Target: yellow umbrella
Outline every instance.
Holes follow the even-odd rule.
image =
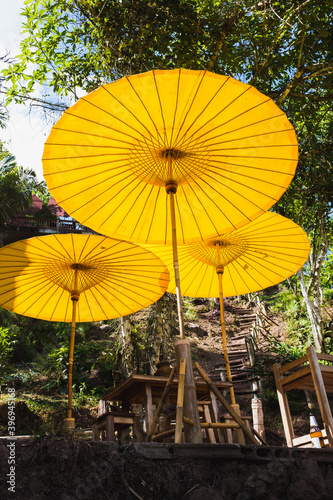
[[[206,239],[240,227],[269,209],[283,194],[293,178],[298,158],[297,141],[293,127],[285,115],[272,100],[252,87],[229,77],[203,71],[177,69],[168,71],[160,70],[126,77],[101,87],[81,99],[65,112],[53,128],[45,144],[43,158],[44,176],[50,190],[59,205],[80,222],[102,234],[140,243],[171,244],[172,234],[166,190],[177,191],[175,214],[179,243],[187,243]]]
[[[52,194],[60,205],[80,222],[103,234],[140,243],[172,244],[176,280],[180,338],[185,339],[176,242],[186,243],[204,240],[240,227],[266,211],[280,198],[291,182],[297,163],[297,142],[294,130],[284,113],[269,98],[250,86],[228,77],[208,72],[178,69],[169,71],[157,70],[143,74],[126,77],[102,87],[82,98],[65,112],[53,128],[45,144],[43,158],[44,176]],[[193,374],[188,373],[192,390],[192,407],[196,407]],[[195,428],[200,442],[199,418],[195,418]]]
[[[68,424],[74,425],[72,417],[72,371],[76,320],[80,322],[95,321],[119,317],[138,311],[157,301],[166,290],[169,280],[169,273],[162,261],[148,250],[133,244],[97,235],[89,235],[73,234],[59,235],[55,234],[18,241],[0,248],[0,306],[8,310],[27,316],[50,321],[72,322],[69,359],[68,384]]]
[[[308,258],[310,250],[310,244],[307,236],[300,226],[282,216],[271,212],[267,212],[248,224],[239,229],[212,239],[178,247],[179,264],[182,270],[182,276],[181,283],[184,295],[192,297],[220,297],[222,335],[224,354],[226,365],[228,380],[232,381],[228,358],[223,303],[223,296],[233,296],[258,291],[283,281],[298,271],[304,264]],[[162,246],[148,245],[147,247],[162,259],[167,265],[170,271],[170,280],[168,291],[175,294],[176,288],[175,278],[172,270],[173,260],[172,251],[168,246]],[[231,388],[231,400],[235,403],[233,390]]]

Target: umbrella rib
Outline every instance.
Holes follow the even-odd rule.
[[[264,172],[269,172],[273,173],[282,174],[286,176],[294,177],[294,173],[291,173],[278,170],[268,169],[256,166],[246,165],[238,163],[233,163],[225,161],[221,161],[216,159],[211,159],[211,161],[210,168],[214,169],[215,168],[221,168],[219,167],[215,167],[213,163],[223,164],[225,165],[229,165],[233,167],[239,167],[247,169],[252,169]],[[285,160],[287,159],[280,158],[274,160],[280,160],[287,161]],[[258,158],[260,159],[267,160],[267,158]]]
[[[155,202],[152,214],[150,221],[149,229],[147,234],[146,241],[146,243],[149,239],[150,233],[152,228],[154,217],[155,219],[156,210],[159,196],[161,191],[161,187],[159,185],[156,195]]]
[[[103,297],[104,298],[103,294],[100,292],[99,288],[107,292],[108,288],[117,292],[119,292],[119,288],[123,290],[130,291],[132,291],[125,287],[121,285],[117,287],[109,285],[107,289],[103,282],[101,283],[98,288],[96,286],[95,290],[99,292]],[[131,301],[137,304],[140,308],[144,308],[144,305],[143,305],[135,299],[131,298],[130,295],[128,295],[122,291],[121,295],[129,301]],[[116,295],[115,296],[113,292],[112,294],[126,309],[130,309],[132,312],[136,312],[131,308]],[[148,299],[140,294],[139,294],[134,291],[135,292],[131,292],[137,297],[140,297],[146,300]]]
[[[135,231],[144,212],[146,208],[146,205],[149,199],[153,192],[154,186],[151,186],[151,188],[144,204],[140,214],[134,226],[134,228],[131,234],[131,238],[132,238]],[[135,201],[132,205],[131,209],[132,209],[137,200],[140,195],[139,194],[137,198]],[[126,216],[125,216],[123,220],[125,220]],[[142,190],[140,194],[144,191]]]
[[[135,136],[116,128],[105,125],[101,123],[79,117],[80,116],[70,115],[79,118],[85,121],[104,127],[113,132],[121,134],[140,144],[145,142],[148,138],[140,133],[140,136]],[[103,139],[111,141],[114,141],[114,138],[109,136],[98,134],[94,134],[90,132],[86,131],[61,128],[55,125],[52,129],[61,132],[66,132],[66,134],[76,134],[81,135],[84,137],[92,137],[98,139]],[[45,145],[52,146],[77,146],[77,144],[59,143],[51,142],[51,143],[45,141]],[[117,149],[123,149],[117,145],[111,146],[100,146],[92,144],[82,144],[79,146],[101,147],[105,147]],[[127,144],[130,146],[133,146],[133,142],[123,139],[118,138],[116,142]],[[156,141],[154,137],[149,134],[149,139],[159,145],[158,141]],[[135,132],[139,132],[135,128],[131,127]]]
[[[175,142],[174,147],[177,148],[179,143],[179,142],[176,141],[181,141],[182,137],[186,136],[188,131],[192,126],[193,124],[186,128],[184,135],[179,139],[180,134],[183,128],[186,121],[188,115],[191,109],[196,98],[206,73],[206,71],[205,71],[201,74],[203,75],[198,76],[196,83],[197,86],[192,99],[191,103],[189,103],[189,98],[186,104],[188,104],[188,108],[182,122],[179,127],[178,130],[177,134],[175,138]],[[227,80],[230,78],[229,76]],[[222,88],[224,84],[223,84],[221,88]],[[220,89],[219,89],[217,93],[218,93]]]
[[[107,216],[99,226],[100,229],[113,214],[122,206],[122,202],[120,202],[118,206],[109,214]],[[138,181],[138,182],[134,188],[132,189],[131,194],[133,194],[135,190],[141,186],[142,182],[138,179],[133,179],[122,189],[124,189],[131,185],[135,180]],[[141,190],[136,196],[131,208],[133,208],[133,207],[140,197],[141,195],[148,185],[149,184],[143,184],[143,186]],[[128,216],[129,215],[131,210],[129,209],[126,214],[118,225],[117,230]],[[108,202],[113,201],[116,197],[118,194],[122,194],[120,190],[116,195],[109,199]],[[151,176],[150,180],[153,177]],[[96,211],[95,213],[92,215],[95,215]]]
[[[177,87],[176,100],[175,109],[173,115],[173,123],[171,129],[170,144],[169,142],[168,146],[170,149],[172,147],[174,130],[175,130],[176,117],[178,109],[179,101],[179,94],[180,84],[181,72],[181,68],[178,72],[178,78]]]
[[[195,273],[192,280],[187,288],[190,288],[192,285],[193,281],[195,281],[200,272],[207,264],[203,263],[198,260],[195,266],[195,267],[191,268],[194,270],[199,267],[199,268]],[[197,288],[197,290],[195,296],[197,296],[203,281],[204,281],[205,277],[205,274],[204,274],[201,279],[200,283],[198,283]],[[186,290],[183,292],[186,293]]]
[[[210,216],[204,205],[200,199],[197,195],[190,182],[188,185],[189,187],[192,191],[199,204],[200,204],[202,208],[205,212],[207,216],[215,230],[217,235],[219,234],[219,233],[212,218]],[[192,178],[190,174],[189,175],[189,176],[193,182],[194,183],[200,188],[198,182],[197,184],[196,180]],[[231,224],[231,221],[225,216],[229,223]],[[216,206],[219,208],[217,205]]]
[[[229,103],[217,113],[213,116],[208,119],[197,129],[189,136],[186,139],[187,141],[193,138],[193,136],[205,127],[211,122],[224,113],[227,108],[234,104],[234,103],[251,89],[254,87],[249,86]],[[245,111],[234,116],[228,120],[202,134],[201,138],[202,137],[213,130],[220,127],[228,124],[237,118],[242,117],[251,111],[265,104],[272,100],[268,97],[266,100],[261,102]],[[215,94],[211,100],[209,104],[210,104],[217,94]],[[200,113],[195,120],[196,121],[202,113]],[[184,140],[181,144],[183,145]]]
[[[271,272],[282,279],[286,279],[286,277],[268,267],[264,265],[262,259],[261,259],[255,255],[251,255],[251,254],[252,253],[248,252],[247,253],[237,259],[237,261],[242,261],[253,266],[255,269],[255,271],[263,277],[267,279],[268,279],[266,275],[261,271],[254,267],[259,264],[262,268],[269,272]],[[290,268],[284,267],[283,266],[278,264],[274,264],[275,267],[277,267],[283,271],[292,272]],[[245,272],[247,270],[243,268]],[[291,262],[285,261],[286,262],[290,263]]]
[[[256,125],[258,125],[271,120],[285,116],[285,112],[280,112],[279,114],[272,116],[259,120],[250,123],[243,126],[237,127],[234,129],[223,132],[212,138],[222,137]],[[209,133],[210,134],[215,130],[222,127],[229,122],[227,121],[202,134],[201,136],[196,137],[196,143],[202,138]],[[280,131],[273,130],[267,134],[270,134],[280,132],[285,132],[286,130],[295,131],[291,128],[289,129],[283,129]],[[202,142],[198,142],[198,144],[206,143],[207,141],[212,139],[206,139]],[[257,134],[258,137],[267,133],[262,134]],[[184,142],[182,147],[186,146],[186,142]],[[239,114],[236,118],[243,115]],[[244,140],[244,137],[240,138]],[[239,140],[238,138],[234,140]]]
[[[117,163],[119,160],[108,161],[95,163],[84,166],[81,166],[64,170],[58,170],[54,172],[44,173],[44,177],[51,176],[60,175],[87,169],[89,168],[98,167],[102,165],[110,165],[113,163]],[[123,169],[128,166],[128,160],[124,158],[124,164],[116,167],[111,167],[115,170]],[[64,187],[77,182],[77,179],[64,184],[57,186],[57,188]],[[101,175],[106,173],[110,171],[110,166],[104,170],[98,173],[97,175]],[[67,157],[63,158],[56,158],[42,160],[45,161],[51,160],[49,161],[68,159]],[[79,180],[86,180],[92,177],[90,176],[81,179]],[[109,178],[115,177],[120,174],[118,173]],[[108,154],[103,156],[109,156]],[[77,158],[79,157],[74,157]]]
[[[132,178],[132,180],[112,197],[107,199],[105,203],[84,219],[81,220],[85,223],[98,212],[105,207],[119,195],[121,195],[123,190],[129,186],[136,181],[137,185],[133,188],[132,192],[140,185],[140,181],[136,178]],[[80,196],[85,193],[91,189],[95,189],[97,186],[102,185],[106,183],[105,180],[88,188],[82,189],[82,191],[76,193],[70,196],[69,198],[61,200],[62,203],[66,201],[70,201],[74,197]],[[105,189],[93,198],[89,200],[84,203],[84,207],[92,203],[98,198],[108,192],[110,188],[106,187]],[[122,202],[120,202],[118,206],[109,214],[108,213],[108,218],[116,212],[121,206]],[[75,209],[71,210],[71,215],[82,209],[82,205]],[[112,185],[112,188],[124,181],[127,178],[124,178]],[[102,224],[97,227],[101,228]],[[106,222],[104,220],[103,224]],[[126,177],[129,178],[130,176]]]
[[[203,239],[203,238],[200,227],[199,226],[195,216],[194,215],[191,205],[188,200],[184,189],[182,185],[181,188],[185,199],[187,203],[191,213],[195,222],[199,233],[201,238],[202,241]],[[181,217],[180,213],[179,212],[179,217]],[[183,236],[183,241],[184,239],[184,234]]]
[[[243,173],[235,172],[227,172],[230,174],[244,178],[253,180],[262,182],[266,184],[280,188],[284,188],[284,186],[279,185],[279,184],[268,181],[269,180],[258,179],[258,177],[254,177]],[[207,167],[206,171],[203,175],[208,175],[206,172],[210,173],[215,176],[221,177],[227,180],[229,180],[233,182],[239,182],[234,180],[233,180],[231,176],[223,175],[224,174],[220,171],[214,171]],[[246,185],[240,183],[241,185],[250,188],[248,189],[253,189]],[[255,190],[259,193],[261,191]],[[263,194],[265,193],[260,193]]]
[[[60,302],[61,298],[63,295],[65,291],[63,288],[60,295],[58,298],[56,303],[50,316],[50,321],[52,321],[52,319],[55,313],[57,307]],[[65,313],[64,318],[66,318],[66,314],[68,309],[68,302],[70,298],[70,295],[68,295],[68,297],[66,309]],[[40,310],[39,315],[41,312]],[[45,306],[44,304],[44,306],[43,309]]]
[[[100,296],[101,295],[104,301],[107,302],[110,307],[115,310],[118,317],[122,316],[121,312],[117,309],[113,303],[107,297],[103,292],[109,293],[105,287],[101,287],[102,289],[103,290],[98,290],[90,289],[89,291],[93,296],[96,302],[99,306],[105,318],[111,319],[113,318],[109,318],[110,314],[107,314],[102,306],[102,301],[98,300],[96,293],[97,290]],[[90,310],[90,306],[89,304],[90,302],[87,297],[86,300]],[[118,298],[117,299],[113,293],[111,295],[117,300],[122,303]],[[86,291],[84,294],[86,298],[87,294]],[[93,317],[92,312],[91,315]]]
[[[282,130],[278,130],[262,133],[264,132],[258,134],[239,137],[232,139],[221,141],[214,143],[210,142],[211,141],[219,138],[226,134],[221,134],[208,138],[202,142],[196,141],[196,146],[201,145],[199,146],[205,145],[208,141],[209,145],[210,151],[214,151],[213,147],[223,144],[227,144],[233,142],[237,142],[246,140],[251,139],[278,134],[283,133],[295,130],[292,128],[287,128]],[[280,147],[280,145],[274,145],[268,146],[250,146],[255,148],[260,147]],[[293,147],[297,147],[297,144],[290,144],[287,146]],[[245,149],[245,147],[242,147],[238,149]],[[227,150],[229,149],[231,148],[227,148]],[[234,148],[237,149],[239,148]]]
[[[210,286],[209,284],[208,296],[211,296],[212,292],[212,290],[214,279],[215,278],[214,274],[212,274],[211,281]]]
[[[221,109],[216,114],[205,121],[198,129],[194,130],[189,137],[186,132],[180,139],[180,141],[177,147],[181,147],[187,142],[192,139],[195,134],[203,128],[207,126],[210,122],[214,120],[220,115],[239,98],[248,92],[252,87],[248,86],[245,90],[243,90],[240,94]],[[202,116],[204,112],[213,101],[220,91],[231,77],[228,77],[215,94],[211,97],[209,101],[205,107],[196,117],[193,121],[188,130],[190,130],[198,119],[198,118]],[[226,124],[233,119],[230,119],[219,126]],[[210,133],[210,129],[209,131],[205,133]],[[270,100],[269,98],[266,100]]]
[[[271,200],[278,201],[279,198],[275,198],[242,183],[237,184],[241,185],[246,188],[251,190],[252,192],[260,194],[270,199]],[[225,188],[226,188],[236,194],[239,194],[237,190],[232,188],[231,187],[224,184],[224,183],[217,179],[215,179],[211,176],[207,174],[204,174],[208,177],[212,179],[216,182],[220,184]],[[214,188],[206,181],[202,178],[201,180],[204,182],[212,189],[225,199],[230,203],[232,203],[216,189]],[[242,198],[246,200],[248,202],[255,206],[263,212],[263,209],[258,205],[243,195],[242,194]],[[241,210],[238,209],[236,205],[232,204],[241,214]],[[219,175],[223,178],[225,176]],[[248,219],[244,213],[243,215]],[[226,178],[228,180],[232,180],[227,178]]]
[[[179,207],[178,201],[178,197],[176,196],[175,195],[175,200],[178,214],[180,223],[180,227],[182,238],[183,243],[185,242],[185,238],[184,233],[183,223],[181,215],[181,211]],[[187,203],[189,202],[186,199]],[[179,239],[178,237],[177,239]],[[183,191],[183,188],[182,189]],[[200,230],[199,231],[200,233]],[[201,236],[201,233],[200,234]]]
[[[122,120],[117,116],[107,111],[103,108],[99,107],[90,101],[89,101],[83,97],[81,99],[89,104],[105,113],[109,116],[131,129],[138,133],[142,136],[142,133],[128,123]],[[137,115],[132,112],[125,104],[118,99],[104,86],[102,86],[103,90],[104,90],[127,111],[131,114],[134,119],[145,129],[149,137],[151,134],[149,130],[144,124],[144,123],[139,120]],[[158,136],[159,134],[158,130],[155,125],[156,132]],[[133,89],[137,97],[138,97],[137,92]],[[144,109],[147,111],[145,106],[143,105]],[[128,76],[126,78],[129,83]],[[140,98],[138,99],[142,102]],[[150,118],[149,112],[148,115]],[[110,127],[105,126],[108,128]]]
[[[167,195],[165,199],[166,203],[166,212],[165,229],[165,238],[164,243],[165,245],[167,241],[168,229],[169,226],[168,221],[168,216],[169,200]]]
[[[159,91],[158,89],[155,72],[153,69],[152,73],[155,87],[155,89],[158,99],[160,111],[161,116],[163,124],[164,134],[164,138],[162,142],[163,144],[167,144],[165,142],[166,131],[166,127],[163,110],[162,104]],[[157,126],[154,123],[155,127]],[[146,106],[144,106],[145,108],[146,110]],[[148,109],[147,112],[148,114]]]
[[[129,79],[126,75],[126,79],[130,85],[134,92],[137,97],[141,103],[147,114],[152,124],[155,129],[157,135],[161,140],[162,141],[157,140],[158,145],[159,144],[164,144],[164,143],[163,139],[157,127],[146,106],[139,95],[138,94],[136,90]],[[144,127],[150,137],[151,133],[150,132],[144,125],[140,120],[138,120],[137,116],[130,111],[131,110],[128,110],[137,121]],[[153,71],[154,79],[155,81],[155,76]]]
[[[240,213],[250,222],[250,220],[247,215],[243,212],[234,204],[221,193],[223,192],[218,191],[214,188],[206,181],[202,178],[201,180],[210,188],[212,189],[228,203]],[[205,190],[201,190],[205,196],[209,199],[211,203],[213,203],[220,212],[228,221],[233,228],[236,229],[235,225],[229,219],[226,214],[214,200],[209,196]],[[252,204],[256,206],[254,203],[243,196],[243,198],[244,198]],[[227,188],[234,192],[238,194],[237,191],[236,191],[231,188]],[[199,188],[200,188],[199,184],[194,179],[193,182],[197,184]],[[218,181],[224,187],[228,187],[219,181]],[[263,210],[259,207],[256,207],[261,210]]]

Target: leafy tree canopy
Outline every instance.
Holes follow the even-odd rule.
[[[14,157],[5,149],[4,149],[0,141],[0,228],[4,228],[6,223],[14,216],[19,213],[28,208],[31,203],[31,198],[34,193],[39,194],[47,191],[45,182],[38,182],[35,171],[23,168],[18,166]]]
[[[177,67],[208,70],[229,75],[251,84],[274,99],[284,110],[296,129],[300,147],[300,161],[294,181],[281,202],[285,214],[293,218],[294,204],[299,199],[305,213],[307,207],[321,204],[321,212],[328,213],[333,201],[332,150],[333,122],[332,118],[333,80],[333,17],[331,0],[287,0],[283,1],[265,0],[90,0],[26,0],[22,15],[26,18],[23,26],[26,36],[21,45],[21,53],[4,72],[7,83],[7,101],[33,99],[35,86],[48,84],[55,93],[76,96],[78,87],[88,92],[100,85],[128,74],[144,72],[156,68],[170,69]],[[301,217],[297,216],[297,222],[301,223]]]

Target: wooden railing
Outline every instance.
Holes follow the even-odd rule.
[[[56,231],[60,230],[65,231],[91,231],[90,229],[80,224],[74,219],[70,220],[48,219],[40,219],[26,216],[24,217],[15,217],[9,222],[8,227],[19,227],[36,228],[53,229]]]

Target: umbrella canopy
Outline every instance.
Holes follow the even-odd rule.
[[[310,250],[310,244],[307,236],[301,227],[285,217],[271,212],[267,212],[248,224],[239,229],[212,239],[187,245],[178,246],[178,256],[181,269],[181,284],[184,295],[192,297],[219,297],[219,288],[216,272],[217,268],[223,268],[223,296],[232,296],[244,294],[264,289],[285,280],[299,270],[307,260]],[[168,291],[175,294],[175,282],[172,270],[172,251],[170,247],[149,245],[147,247],[162,259],[167,264],[171,275]]]
[[[172,184],[177,192],[175,215],[178,243],[186,243],[204,240],[240,227],[266,211],[281,197],[293,178],[298,156],[295,132],[287,117],[270,99],[253,88],[232,78],[204,71],[178,69],[169,71],[159,70],[127,77],[101,87],[81,99],[65,112],[53,128],[45,144],[43,157],[44,177],[53,196],[64,209],[81,223],[103,234],[140,243],[170,244],[172,239],[169,207],[165,187]]]
[[[223,297],[244,294],[260,290],[280,282],[292,275],[306,262],[310,251],[310,245],[306,234],[297,224],[277,214],[267,212],[242,228],[215,238],[204,241],[178,247],[178,261],[182,270],[181,283],[185,295],[192,297],[219,297],[220,301],[222,339],[225,363],[228,380],[232,382],[231,370],[228,356],[224,312]],[[172,271],[173,261],[173,253],[171,247],[149,245],[148,247],[163,259],[170,269],[171,277],[168,291],[176,293],[176,280]],[[232,405],[236,403],[233,386],[230,391]]]
[[[72,429],[75,424],[72,414],[72,374],[76,320],[83,322],[110,319],[138,311],[158,300],[166,290],[169,280],[169,273],[161,260],[149,251],[127,242],[115,240],[103,236],[72,234],[60,235],[55,234],[47,236],[37,237],[26,240],[21,240],[0,249],[0,306],[16,313],[50,321],[71,322],[71,333],[69,353],[68,384],[68,417],[65,421],[67,427]]]
[[[169,273],[162,261],[149,251],[133,244],[97,235],[65,234],[54,234],[19,241],[0,248],[0,306],[11,311],[27,316],[50,321],[68,322],[72,321],[72,312],[71,299],[72,293],[79,296],[77,308],[77,321],[84,322],[115,318],[135,312],[144,308],[158,300],[166,290],[169,280]]]

